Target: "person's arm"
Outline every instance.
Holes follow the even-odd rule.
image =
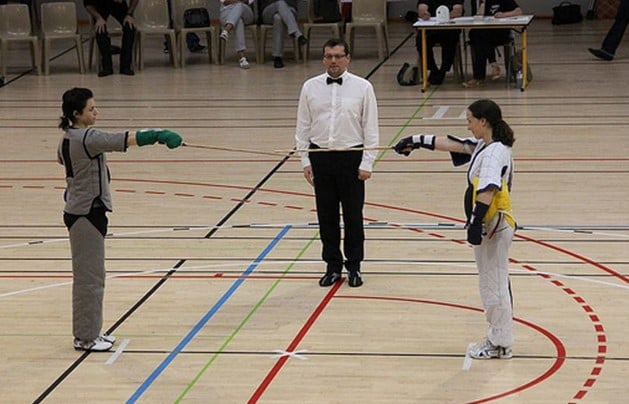
[[[95,6],[89,2],[84,2],[85,8],[88,13],[92,18],[94,22],[94,28],[97,33],[102,33],[106,31],[106,22],[104,18],[100,14],[97,10]]]
[[[420,148],[466,154],[471,154],[473,147],[466,143],[457,141],[445,136],[438,136],[427,134],[418,134],[401,139],[394,147],[395,151],[400,154],[404,154],[408,156],[412,150]]]
[[[305,84],[301,90],[298,104],[297,117],[297,123],[295,133],[295,139],[296,149],[301,150],[309,149],[310,143],[310,138],[311,120],[305,87]],[[304,177],[309,184],[313,187],[313,174],[309,157],[308,152],[303,152],[301,155],[301,161],[303,169]]]
[[[136,27],[136,23],[134,17],[134,13],[137,7],[138,1],[139,0],[131,0],[128,9],[127,14],[124,19],[123,21],[123,25],[127,24],[132,28]]]
[[[428,7],[428,5],[424,3],[419,3],[417,8],[418,16],[421,20],[429,20],[431,16]]]
[[[450,12],[450,18],[454,18],[461,17],[463,14],[463,5],[461,4],[455,4]]]
[[[516,7],[515,9],[511,11],[503,12],[499,11],[495,13],[494,17],[499,18],[504,18],[513,17],[517,16],[522,15],[522,11],[520,7]]]
[[[365,148],[374,148],[379,146],[379,127],[377,102],[373,86],[369,85],[364,96],[363,107],[363,115],[361,120],[361,124],[363,129],[363,144]],[[360,180],[366,180],[370,178],[373,170],[373,164],[377,156],[377,150],[367,150],[363,152],[362,160],[360,164],[358,176]]]

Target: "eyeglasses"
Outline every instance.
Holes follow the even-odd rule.
[[[337,55],[330,54],[326,54],[322,57],[327,60],[339,60],[344,58],[348,55],[344,54],[335,54]]]

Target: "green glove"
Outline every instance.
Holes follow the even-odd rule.
[[[161,144],[166,144],[169,149],[173,149],[178,147],[182,145],[183,141],[182,137],[177,133],[167,129],[157,131],[157,141]]]
[[[152,145],[158,142],[161,144],[166,144],[168,148],[172,149],[181,146],[182,142],[182,137],[178,134],[174,132],[167,129],[143,129],[136,132],[136,141],[138,146]]]

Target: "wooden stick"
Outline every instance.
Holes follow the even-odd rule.
[[[332,149],[328,148],[308,149],[303,149],[281,150],[274,150],[275,153],[288,153],[292,152],[296,153],[309,152],[336,152],[343,151],[341,152],[350,151],[359,151],[382,150],[391,150],[394,148],[391,146],[377,146],[375,147],[364,147],[348,148],[338,149],[340,148]]]
[[[247,149],[235,148],[226,147],[209,145],[201,145],[197,144],[183,143],[182,145],[187,147],[194,148],[216,150],[234,152],[249,153],[253,154],[266,155],[270,155],[275,157],[279,157],[278,153]]]

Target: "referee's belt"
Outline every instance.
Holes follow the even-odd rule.
[[[316,144],[311,142],[309,146],[309,149],[328,149],[326,148],[320,147],[320,146]],[[352,151],[350,150],[348,149],[354,148],[361,148],[365,146],[362,144],[357,145],[351,146],[347,148],[348,150],[342,150],[345,151]]]

